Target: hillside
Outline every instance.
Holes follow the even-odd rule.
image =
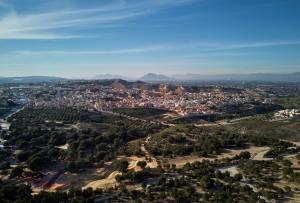
[[[151,82],[160,81],[170,81],[175,79],[172,78],[161,74],[149,73],[140,78],[141,81],[151,81],[149,82],[153,81]]]

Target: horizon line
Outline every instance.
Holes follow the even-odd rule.
[[[67,79],[74,80],[78,79],[87,80],[100,80],[95,78],[98,76],[111,76],[114,77],[114,76],[118,76],[119,77],[111,78],[107,78],[108,79],[120,79],[124,78],[129,79],[139,79],[146,75],[151,74],[159,75],[169,77],[172,79],[177,79],[175,78],[171,78],[172,77],[181,76],[196,75],[211,76],[232,75],[282,75],[288,75],[298,73],[300,73],[300,71],[293,71],[291,72],[280,73],[278,72],[262,72],[242,73],[232,73],[234,72],[228,73],[192,73],[172,74],[157,73],[149,72],[144,74],[140,76],[134,76],[136,77],[131,76],[116,74],[111,73],[97,74],[90,76],[79,77],[75,76],[69,77],[71,76],[64,77],[60,75],[40,75],[42,74],[36,75],[25,75],[19,76],[21,75],[9,76],[1,76],[0,74],[0,78],[16,78],[35,77],[51,77]],[[105,77],[102,78],[107,79]]]

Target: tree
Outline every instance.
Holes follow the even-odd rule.
[[[239,181],[243,179],[243,176],[239,173],[235,175],[234,178],[236,181]]]
[[[22,151],[17,154],[16,155],[17,160],[18,158],[18,161],[23,162],[27,160],[31,155],[31,152],[29,151]]]
[[[246,151],[244,151],[240,153],[239,157],[242,159],[247,159],[251,158],[251,156],[250,152]]]
[[[123,177],[122,176],[118,174],[118,176],[117,174],[115,178],[117,182],[121,182],[123,179]]]
[[[56,133],[54,133],[50,138],[49,142],[54,145],[57,146],[66,144],[66,139],[65,135]]]
[[[21,184],[22,185],[16,185],[10,184],[8,185],[1,185],[0,188],[0,192],[1,202],[17,202],[15,201],[19,199],[19,200],[23,199],[24,200],[27,198],[31,197],[31,191],[32,193],[30,186],[25,185]],[[25,200],[24,202],[26,202]]]
[[[18,166],[14,168],[13,168],[11,172],[10,177],[18,177],[22,175],[23,171],[23,167],[22,166]]]
[[[147,166],[147,162],[145,161],[138,161],[137,166],[138,166],[143,169]]]
[[[127,171],[129,164],[127,160],[125,159],[121,159],[123,160],[120,160],[117,162],[117,166],[119,171],[124,173],[127,172]]]
[[[36,171],[39,170],[40,170],[51,164],[51,159],[46,155],[42,156],[38,155],[35,155],[31,158],[29,158],[28,163],[29,168]]]
[[[212,187],[213,185],[213,181],[210,177],[206,176],[202,176],[200,182],[200,184],[203,188],[208,189]]]

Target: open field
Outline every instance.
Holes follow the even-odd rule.
[[[183,167],[186,163],[191,163],[196,161],[211,160],[211,161],[217,159],[232,158],[237,155],[244,151],[247,151],[251,153],[251,157],[254,159],[258,158],[257,155],[263,152],[265,152],[269,150],[269,147],[263,147],[249,146],[251,147],[240,149],[229,149],[225,151],[225,152],[221,154],[216,156],[206,157],[200,157],[196,155],[184,156],[179,157],[175,158],[163,158],[162,160],[167,162],[172,165],[173,164],[174,164],[179,168]]]
[[[102,189],[106,189],[111,188],[117,185],[117,182],[115,178],[118,174],[120,174],[119,172],[115,171],[111,173],[107,178],[93,181],[88,183],[87,185],[82,188],[85,189],[90,187],[94,189],[100,188]]]
[[[107,189],[116,186],[117,182],[115,178],[120,172],[117,171],[114,162],[106,163],[104,168],[92,168],[80,173],[72,173],[66,172],[60,176],[49,190],[49,191],[62,190],[67,190],[73,187],[77,187],[86,188],[91,187],[94,189],[99,188],[103,189]],[[117,158],[116,160],[125,159],[129,162],[128,170],[138,171],[142,169],[136,164],[140,161],[146,161],[148,167],[153,168],[157,168],[157,163],[153,161],[150,162],[145,159],[145,157],[139,157],[135,156],[127,157],[122,156]],[[37,187],[35,191],[39,190]]]
[[[55,190],[67,190],[71,188],[72,187],[84,187],[89,184],[94,182],[96,180],[104,180],[108,179],[109,176],[112,171],[109,171],[109,166],[106,168],[97,168],[89,169],[84,172],[78,173],[74,173],[66,172],[63,174],[58,178],[50,189]],[[104,177],[108,174],[110,174],[106,178]]]
[[[263,136],[276,138],[281,139],[286,139],[294,141],[300,141],[300,119],[294,119],[279,121],[268,121],[264,119],[257,117],[259,118],[253,118],[239,121],[239,122],[232,124],[234,125],[230,125],[224,126],[230,130],[238,130],[243,133],[247,133],[255,135],[259,135]]]

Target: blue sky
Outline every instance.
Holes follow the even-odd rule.
[[[77,78],[82,77],[89,77],[100,74],[119,74],[134,77],[138,77],[149,72],[168,74],[201,73],[205,74],[230,73],[284,73],[300,71],[300,0],[294,0],[83,0],[0,0],[0,76],[49,75]]]

